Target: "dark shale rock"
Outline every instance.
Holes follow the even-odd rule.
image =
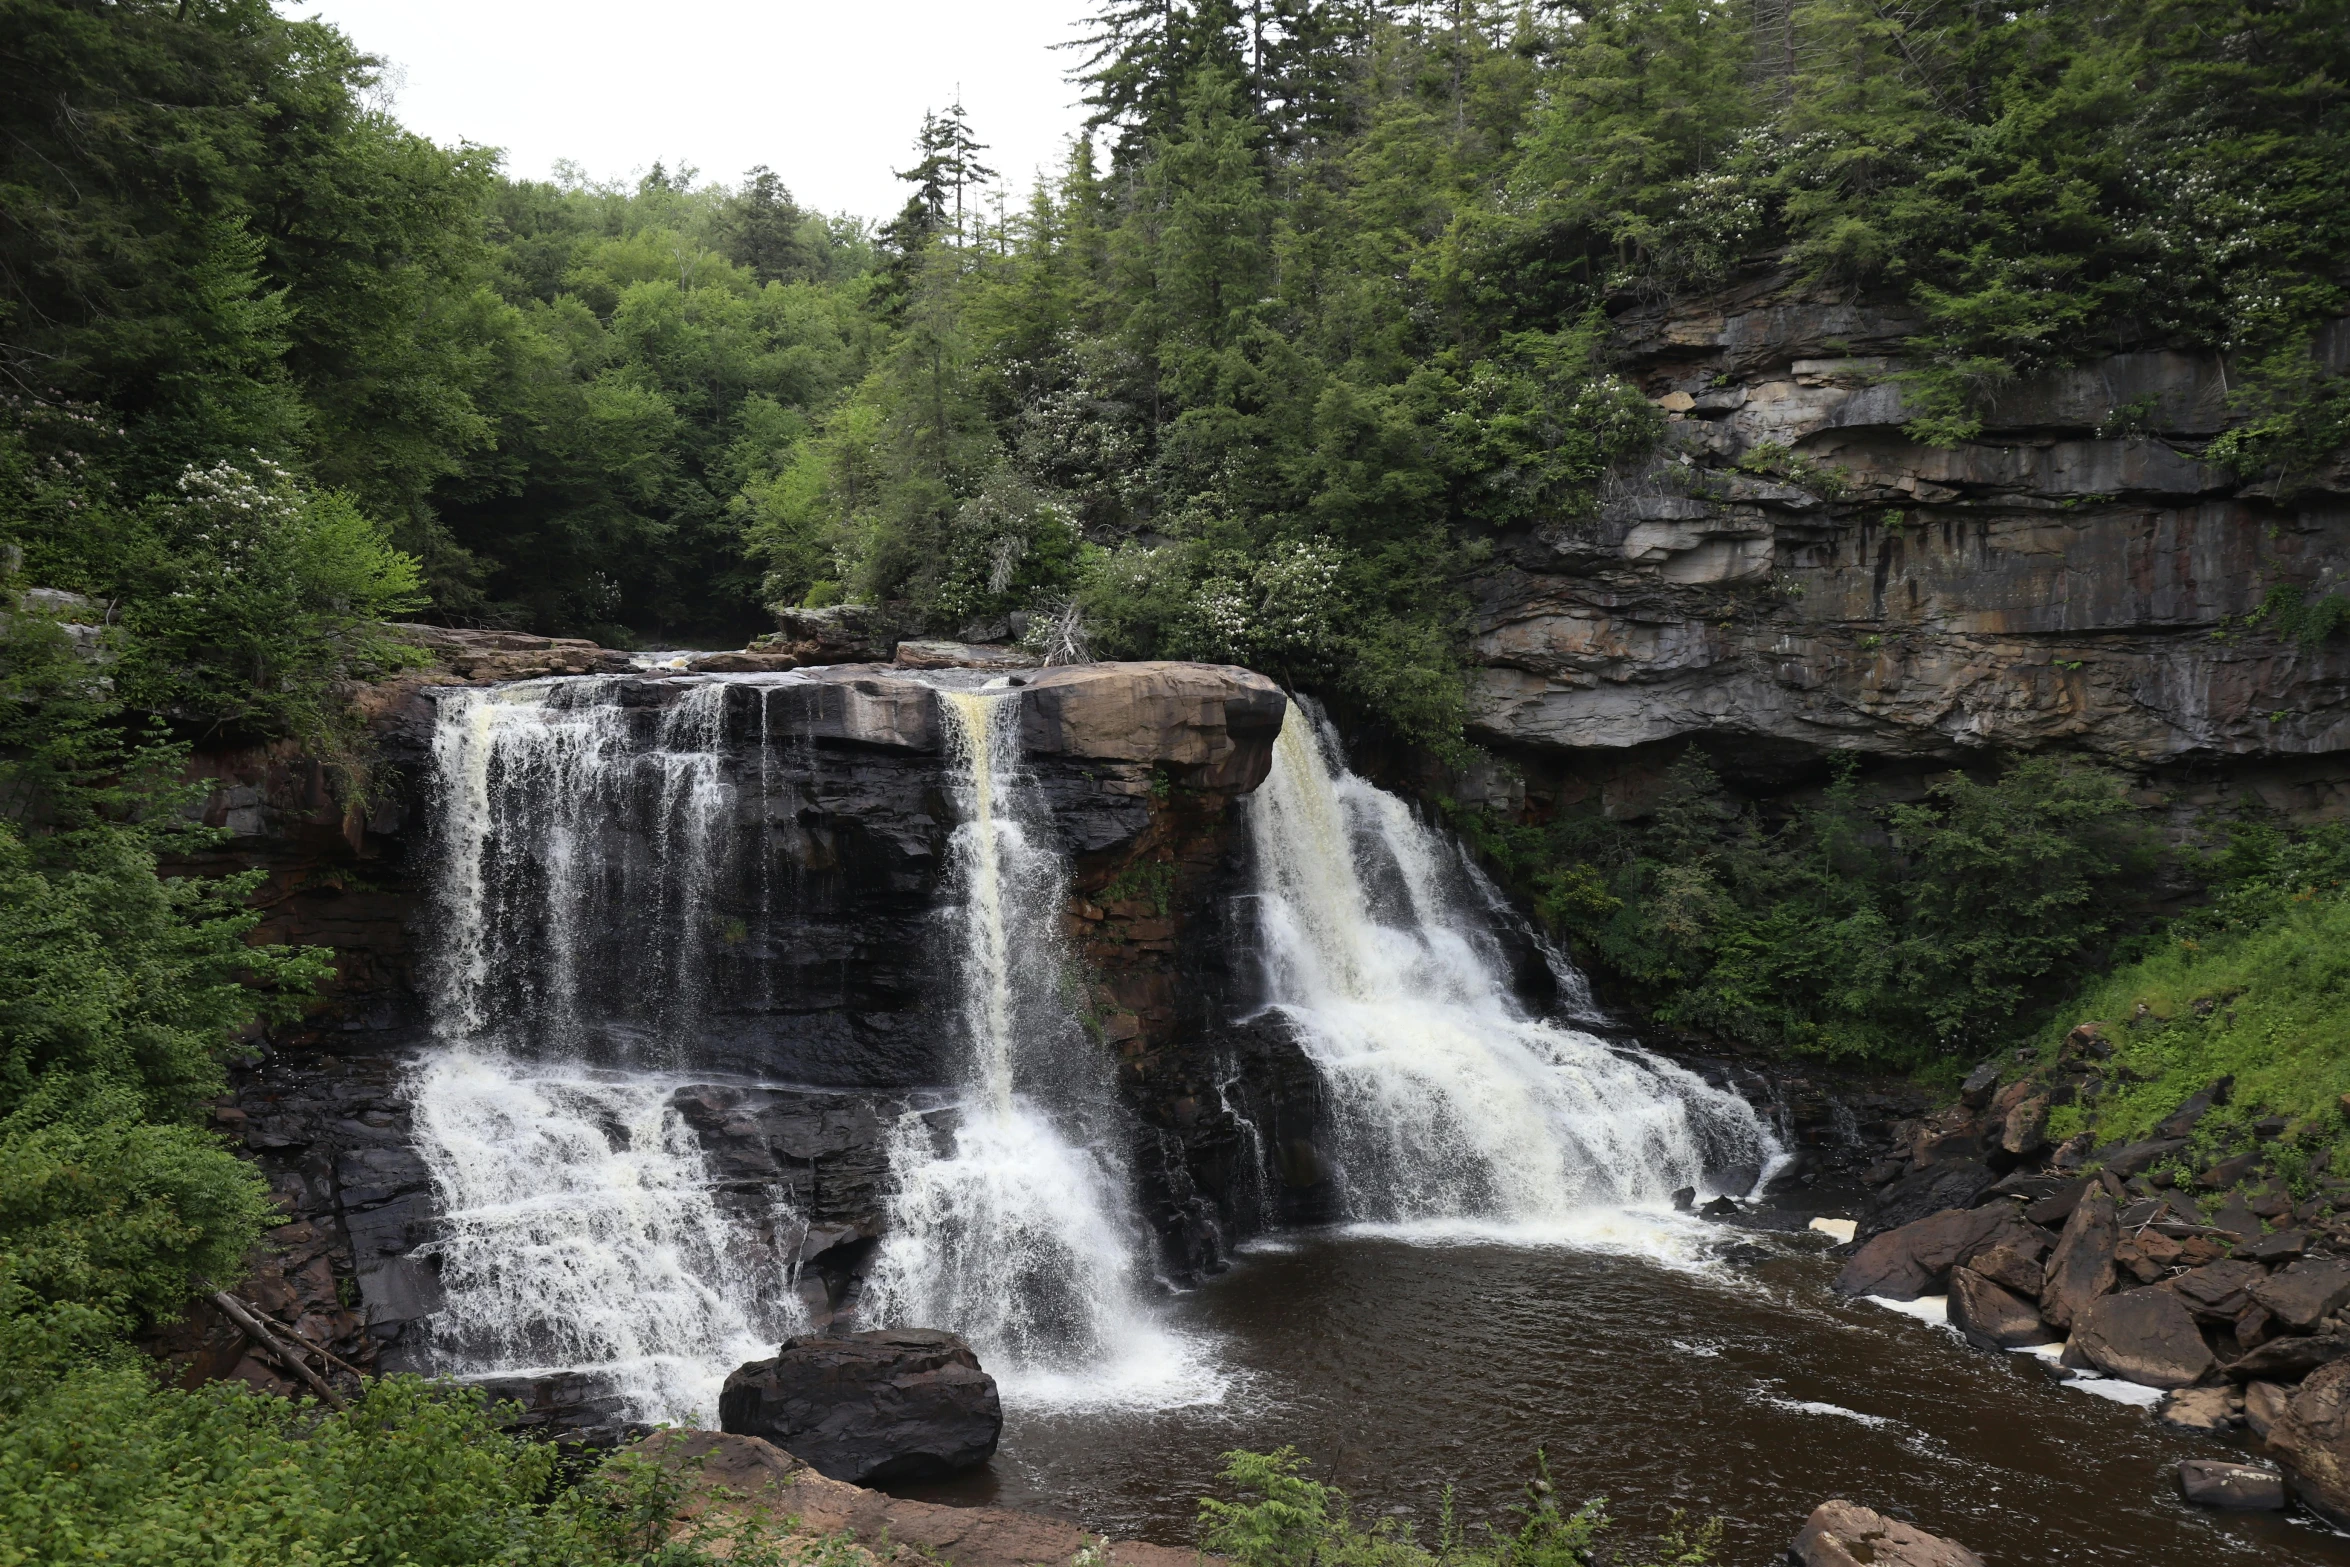
[[[2197,1267],[2166,1282],[2163,1287],[2175,1293],[2198,1318],[2215,1324],[2233,1322],[2251,1302],[2246,1292],[2267,1277],[2266,1270],[2255,1263],[2229,1259]]]
[[[1971,1209],[1995,1183],[1998,1177],[1986,1166],[1970,1159],[1928,1165],[1892,1183],[1876,1196],[1859,1217],[1858,1238],[1865,1240],[1947,1209]]]
[[[2350,1261],[2334,1258],[2315,1258],[2300,1261],[2246,1288],[2247,1297],[2264,1308],[2289,1330],[2306,1333],[2316,1328],[2320,1320],[2350,1301]]]
[[[2074,1319],[2072,1341],[2092,1363],[2109,1374],[2147,1386],[2171,1388],[2190,1387],[2213,1369],[2214,1359],[2184,1304],[2173,1293],[2152,1289],[2139,1289],[2097,1297]]]
[[[2103,1154],[2103,1169],[2125,1180],[2142,1174],[2155,1164],[2183,1150],[2188,1145],[2184,1139],[2154,1139],[2121,1146]]]
[[[951,1334],[921,1330],[896,1330],[787,1340],[776,1359],[745,1364],[727,1377],[718,1404],[722,1431],[767,1439],[832,1479],[855,1483],[936,1478],[985,1462],[994,1453],[1003,1424],[995,1380],[984,1372],[966,1342]]]
[[[1984,1567],[1983,1559],[1965,1547],[1848,1501],[1832,1500],[1820,1504],[1810,1515],[1790,1547],[1789,1560],[1797,1567],[1925,1567]]]
[[[2054,1328],[2070,1329],[2092,1302],[2114,1290],[2116,1282],[2115,1254],[2118,1242],[2115,1208],[2111,1197],[2100,1189],[2091,1189],[2078,1204],[2049,1260],[2040,1297],[2042,1315]]]
[[[2289,1335],[2272,1338],[2227,1364],[2225,1370],[2233,1380],[2291,1382],[2350,1355],[2350,1337],[2330,1333],[2314,1335]]]

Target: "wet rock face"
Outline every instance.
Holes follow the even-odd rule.
[[[1982,1558],[1961,1545],[1851,1502],[1831,1499],[1814,1510],[1792,1544],[1788,1559],[1798,1567],[1971,1567],[1983,1567]]]
[[[1510,542],[1507,562],[1482,585],[1474,728],[1484,740],[1533,753],[1627,749],[1691,736],[1767,742],[1796,757],[1838,748],[1945,760],[1988,747],[2077,746],[2123,766],[2214,758],[2267,763],[2326,757],[2350,745],[2350,655],[2338,643],[2312,650],[2245,620],[2273,586],[2336,580],[2350,567],[2350,479],[2338,472],[2317,491],[2282,506],[2194,455],[2222,426],[2225,378],[2216,358],[2162,351],[2119,355],[2012,388],[1988,411],[1980,438],[1948,450],[1917,446],[1900,432],[1915,413],[1895,379],[1914,320],[1895,307],[1804,298],[1783,278],[1759,276],[1717,298],[1635,313],[1618,321],[1629,373],[1669,412],[1666,447],[1643,472],[1618,480],[1592,520],[1545,527]],[[2350,359],[2350,331],[2328,337]]]
[[[851,1483],[938,1478],[986,1461],[995,1451],[1003,1423],[996,1385],[963,1339],[939,1331],[897,1330],[788,1340],[776,1359],[748,1363],[729,1375],[719,1398],[720,1427],[726,1433],[763,1438],[832,1479]]]

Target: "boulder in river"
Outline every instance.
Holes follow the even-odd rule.
[[[2244,1400],[2232,1387],[2220,1386],[2179,1388],[2167,1395],[2156,1408],[2156,1417],[2161,1423],[2176,1429],[2211,1435],[2223,1434],[2241,1420]]]
[[[2350,1528],[2350,1358],[2333,1362],[2314,1371],[2273,1420],[2265,1441],[2284,1466],[2296,1495],[2335,1528]]]
[[[1950,1208],[1874,1236],[1846,1263],[1834,1286],[1845,1295],[1869,1295],[1906,1300],[1941,1291],[1949,1272],[1970,1249],[1985,1242],[2013,1219],[2002,1207],[1978,1209]]]
[[[2088,1189],[2074,1210],[2049,1261],[2041,1294],[2042,1316],[2055,1327],[2070,1328],[2093,1301],[2113,1291],[2117,1280],[2115,1256],[2119,1238],[2115,1205],[2110,1195],[2095,1186]]]
[[[1967,1548],[1849,1501],[1829,1500],[1816,1507],[1791,1545],[1790,1560],[1800,1567],[1954,1567],[1985,1567],[1982,1558]]]
[[[2186,1459],[2178,1465],[2177,1477],[2182,1495],[2189,1503],[2224,1510],[2282,1510],[2286,1504],[2285,1479],[2276,1472],[2250,1465],[2209,1459]]]
[[[2350,1357],[2350,1337],[2332,1333],[2309,1336],[2282,1336],[2269,1339],[2226,1365],[2229,1377],[2242,1381],[2292,1382],[2332,1362]]]
[[[721,1431],[767,1439],[832,1479],[854,1482],[935,1478],[985,1462],[996,1450],[1003,1423],[996,1385],[965,1342],[953,1334],[922,1330],[891,1330],[787,1340],[776,1359],[747,1363],[728,1376],[719,1398]]]
[[[2184,1304],[2169,1291],[2149,1288],[2098,1297],[2074,1321],[2072,1342],[2095,1366],[2111,1375],[2149,1387],[2180,1388],[2192,1386],[2214,1368],[2214,1357]]]
[[[2320,1320],[2350,1301],[2350,1262],[2333,1257],[2299,1261],[2247,1288],[2246,1295],[2264,1308],[2279,1322],[2291,1330],[2306,1333],[2314,1329]]]
[[[2031,1303],[1967,1266],[1959,1266],[1950,1275],[1948,1321],[1971,1342],[1986,1349],[2009,1349],[2053,1342],[2054,1338]]]
[[[2252,1381],[2244,1389],[2244,1421],[2254,1436],[2267,1441],[2276,1421],[2281,1418],[2294,1393],[2294,1389],[2274,1381]]]

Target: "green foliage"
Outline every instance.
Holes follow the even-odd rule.
[[[1676,1516],[1672,1528],[1646,1552],[1603,1551],[1602,1538],[1609,1526],[1604,1500],[1590,1500],[1570,1512],[1562,1508],[1542,1455],[1535,1455],[1535,1474],[1509,1527],[1487,1524],[1476,1535],[1459,1528],[1448,1495],[1433,1546],[1421,1544],[1410,1526],[1388,1516],[1367,1527],[1355,1521],[1347,1493],[1303,1476],[1307,1461],[1287,1447],[1263,1454],[1243,1450],[1226,1453],[1222,1479],[1241,1495],[1237,1502],[1204,1497],[1199,1504],[1201,1547],[1245,1567],[1432,1567],[1589,1567],[1601,1561],[1650,1567],[1705,1567],[1719,1543],[1719,1520],[1692,1528]]]
[[[2190,1096],[2224,1075],[2236,1079],[2227,1105],[2207,1116],[2213,1130],[2280,1113],[2292,1122],[2291,1134],[2315,1147],[2343,1142],[2341,1096],[2350,1090],[2350,835],[2336,825],[2297,838],[2257,822],[2233,826],[2228,845],[2212,867],[2216,894],[2209,908],[2179,923],[2150,955],[2090,982],[2068,1001],[2038,1046],[2052,1058],[2065,1027],[2084,1019],[2104,1020],[2115,1052],[2106,1070],[2108,1089],[2068,1130],[2093,1130],[2100,1142],[2145,1136]]]
[[[2112,774],[2043,757],[2014,763],[1990,781],[1955,773],[1935,780],[1919,803],[1870,803],[1851,768],[1787,820],[1768,824],[1729,794],[1694,752],[1676,764],[1650,821],[1638,827],[1591,815],[1564,815],[1544,827],[1510,826],[1472,815],[1462,825],[1532,899],[1539,918],[1588,956],[1629,981],[1660,1022],[1783,1049],[1918,1067],[1938,1056],[1976,1054],[2034,1017],[2067,964],[2116,927],[2124,889],[2150,869],[2155,847]]]

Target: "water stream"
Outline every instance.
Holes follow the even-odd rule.
[[[1621,1239],[1639,1229],[1623,1210],[1661,1207],[1679,1187],[1742,1193],[1765,1178],[1782,1151],[1745,1101],[1658,1057],[1528,1013],[1513,994],[1496,940],[1498,909],[1473,869],[1399,798],[1345,770],[1329,725],[1302,707],[1280,733],[1272,774],[1246,807],[1258,868],[1258,915],[1272,1008],[1288,1020],[1321,1075],[1329,1100],[1332,1152],[1350,1216],[1404,1233],[1480,1233],[1528,1239]]]

